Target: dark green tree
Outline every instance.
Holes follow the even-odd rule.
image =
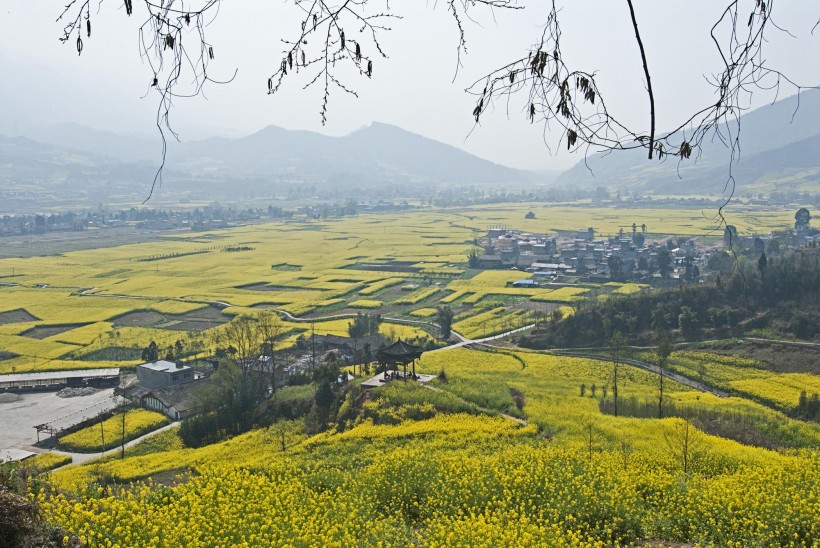
[[[768,262],[765,252],[761,253],[757,263],[757,267],[762,279],[765,279],[765,273]]]
[[[475,269],[479,268],[479,255],[476,250],[471,250],[468,256],[468,268]]]
[[[141,359],[146,362],[154,362],[158,360],[159,355],[159,351],[158,346],[155,341],[152,340],[147,347],[143,350],[141,355]]]
[[[621,257],[613,254],[607,258],[607,262],[610,272],[610,279],[617,282],[624,280],[624,274],[623,261]]]
[[[811,219],[811,214],[807,208],[804,207],[797,210],[795,214],[795,228],[804,228],[809,226]]]
[[[672,255],[669,249],[663,247],[658,249],[657,256],[659,272],[662,277],[667,278],[672,270]]]
[[[444,339],[450,338],[451,330],[454,314],[451,308],[445,305],[440,305],[436,307],[437,313],[437,320],[439,325],[440,337]]]
[[[678,323],[681,330],[686,336],[692,335],[697,328],[699,324],[697,315],[691,307],[683,305],[685,306],[681,306],[680,313],[678,317]]]

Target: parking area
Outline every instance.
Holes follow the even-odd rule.
[[[90,395],[80,397],[64,398],[58,397],[55,392],[43,392],[19,394],[0,393],[0,452],[6,449],[16,449],[29,450],[37,441],[36,425],[53,422],[64,428],[96,415],[115,406],[113,398],[113,388],[99,390]]]

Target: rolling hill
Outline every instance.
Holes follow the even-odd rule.
[[[762,192],[778,189],[783,185],[816,185],[820,177],[820,158],[816,153],[820,144],[820,90],[810,90],[747,113],[740,118],[740,152],[732,170],[739,190]],[[598,154],[587,159],[588,166],[582,161],[559,176],[556,185],[586,188],[603,187],[627,188],[642,193],[669,194],[713,194],[721,192],[729,174],[730,151],[717,135],[704,145],[699,158],[679,163],[672,157],[663,162],[650,162],[642,150],[620,152],[608,155]],[[725,127],[720,134],[727,135]]]

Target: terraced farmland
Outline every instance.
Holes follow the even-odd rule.
[[[518,204],[369,215],[317,222],[278,223],[164,237],[162,243],[143,243],[65,253],[61,255],[0,260],[0,358],[0,372],[74,368],[88,357],[105,356],[104,347],[120,348],[129,356],[152,340],[168,346],[183,338],[204,353],[210,349],[209,342],[233,316],[261,309],[280,309],[297,316],[338,315],[365,309],[410,320],[442,304],[453,307],[458,315],[457,325],[472,335],[497,332],[510,322],[488,322],[485,316],[492,309],[519,322],[527,321],[541,302],[566,307],[589,294],[590,287],[514,288],[511,283],[531,276],[517,271],[476,271],[466,269],[466,258],[476,237],[491,224],[504,223],[538,232],[573,229],[593,223],[601,232],[615,232],[625,218],[647,223],[650,231],[707,234],[714,228],[699,212],[682,210],[621,210],[557,207],[536,211],[536,219],[523,219],[530,206]],[[738,212],[735,223],[742,231],[744,214],[775,227],[788,224],[788,212]],[[606,284],[595,292],[631,293],[640,289],[636,284]],[[93,366],[122,365],[123,361],[102,359]],[[242,249],[242,253],[225,253],[225,249]]]

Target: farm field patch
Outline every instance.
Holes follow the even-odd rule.
[[[77,452],[98,452],[115,447],[120,443],[129,441],[168,423],[167,417],[159,413],[142,409],[127,411],[124,416],[116,415],[107,419],[100,424],[95,424],[59,438],[57,447],[62,450]]]
[[[17,355],[0,363],[3,370],[63,369],[75,365],[77,356],[96,355],[106,345],[119,348],[137,348],[155,337],[171,343],[191,332],[206,339],[213,335],[232,317],[261,308],[280,309],[301,316],[350,312],[361,306],[374,311],[377,301],[391,314],[409,315],[416,309],[432,309],[441,304],[458,308],[458,322],[472,334],[492,333],[506,326],[504,321],[469,320],[470,315],[485,314],[488,308],[507,306],[516,322],[531,320],[521,302],[570,304],[586,295],[590,288],[511,287],[512,282],[532,276],[518,271],[475,271],[464,268],[476,236],[495,223],[543,233],[595,226],[601,234],[615,233],[625,224],[646,222],[648,233],[672,232],[708,236],[715,229],[699,210],[668,210],[593,208],[566,205],[535,209],[536,219],[524,219],[532,204],[505,204],[358,216],[312,223],[274,223],[166,237],[100,249],[79,249],[58,255],[0,259],[0,275],[11,275],[9,284],[0,286],[0,335],[4,356]],[[755,231],[793,225],[792,213],[739,208],[727,214],[740,231],[755,222]],[[627,295],[639,289],[633,284],[605,287],[601,291]],[[242,249],[242,253],[225,253],[225,249]],[[44,337],[40,342],[30,338],[30,334]],[[407,293],[400,286],[417,287]],[[63,330],[62,326],[88,324]]]

